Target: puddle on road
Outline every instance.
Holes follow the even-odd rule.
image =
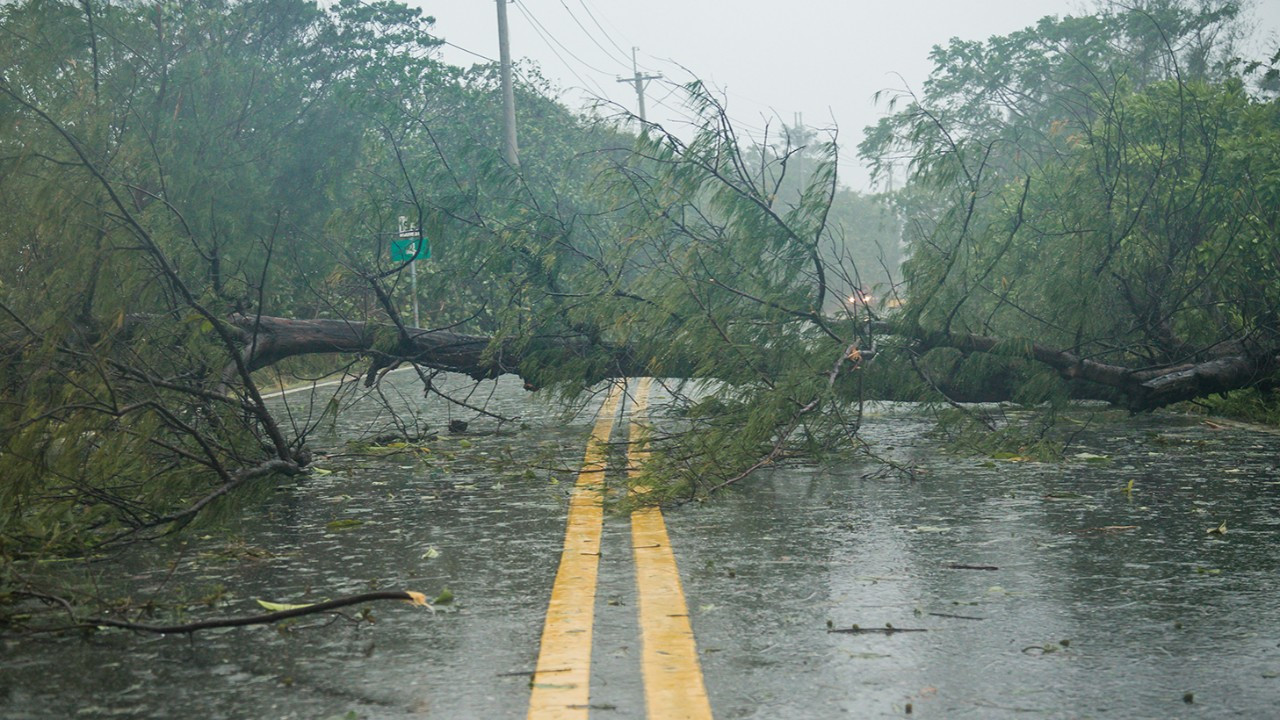
[[[86,637],[45,637],[5,641],[0,668],[0,718],[168,718],[185,708],[198,708],[203,718],[293,718],[504,717],[521,716],[527,697],[527,677],[498,675],[533,667],[547,594],[558,559],[571,475],[560,471],[580,461],[591,414],[567,419],[513,383],[500,383],[491,410],[520,420],[500,426],[492,419],[473,420],[468,434],[451,436],[443,427],[448,417],[438,402],[428,407],[405,373],[394,379],[401,399],[419,406],[438,439],[426,443],[430,454],[405,447],[375,458],[347,455],[346,440],[364,440],[393,429],[388,417],[372,403],[356,404],[331,435],[318,438],[330,455],[316,458],[316,466],[332,472],[287,485],[237,524],[231,543],[221,532],[191,539],[176,572],[131,570],[129,589],[136,601],[163,586],[162,596],[191,598],[191,614],[244,615],[262,612],[255,599],[297,604],[377,589],[414,589],[433,597],[447,586],[457,600],[434,614],[395,601],[370,605],[376,623],[302,618],[285,632],[266,626],[198,633],[194,638],[140,636],[112,631]],[[98,582],[110,588],[115,568],[102,568]],[[217,598],[214,613],[199,601]],[[537,431],[519,431],[521,421]],[[295,394],[290,405],[306,404]]]
[[[1213,430],[1191,419],[1160,415],[1101,425],[1078,438],[1079,451],[1106,457],[1055,464],[971,461],[939,454],[916,442],[906,458],[926,471],[918,481],[862,480],[869,468],[844,467],[779,471],[716,503],[671,515],[669,523],[682,548],[690,605],[712,606],[694,617],[710,693],[719,718],[903,716],[910,702],[914,715],[926,717],[1263,717],[1274,713],[1280,698],[1280,492],[1276,436],[1240,428]],[[827,622],[834,628],[923,628],[922,633],[828,633]],[[868,430],[889,443],[895,421],[890,415]],[[1209,533],[1226,522],[1227,534]]]
[[[1071,450],[1105,457],[1050,464],[971,460],[944,454],[922,434],[929,424],[905,408],[889,408],[867,423],[868,437],[924,470],[917,480],[864,479],[871,466],[793,467],[766,474],[711,502],[667,512],[716,718],[795,718],[902,716],[910,702],[915,717],[1267,717],[1280,699],[1280,480],[1277,435],[1163,415],[1090,425]],[[317,464],[335,472],[286,487],[241,522],[236,541],[192,538],[175,573],[102,567],[103,584],[126,572],[135,601],[162,585],[191,599],[216,601],[219,616],[257,612],[255,598],[298,603],[378,588],[453,592],[458,601],[434,615],[399,603],[373,604],[374,624],[303,619],[286,632],[260,627],[160,638],[118,633],[5,640],[0,665],[0,718],[167,717],[191,707],[207,718],[523,718],[546,605],[559,556],[570,474],[553,472],[580,461],[590,416],[567,420],[505,380],[494,389],[493,406],[531,426],[525,432],[476,420],[466,446],[444,432],[428,454],[408,450],[376,460],[320,459]],[[599,601],[620,618],[597,626],[598,648],[609,648],[609,670],[638,673],[636,640],[609,636],[635,627],[621,615],[635,610],[629,578],[608,556]],[[602,683],[600,718],[643,718],[634,680],[619,680],[616,700]],[[333,439],[335,449],[378,417],[368,406],[345,416]],[[828,633],[831,628],[926,628],[920,633]],[[448,419],[438,405],[420,410],[433,430]],[[406,402],[421,395],[407,379],[395,381]],[[605,534],[625,531],[625,522],[612,518]],[[605,553],[626,552],[616,541]]]

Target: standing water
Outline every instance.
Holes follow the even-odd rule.
[[[1168,413],[1134,418],[1081,409],[1084,425],[1064,463],[957,458],[928,435],[931,422],[912,406],[887,406],[869,416],[863,434],[882,452],[917,469],[912,479],[880,475],[869,461],[773,469],[712,500],[667,512],[712,708],[716,718],[937,717],[1152,718],[1273,717],[1280,706],[1280,437],[1260,429],[1214,425]],[[472,400],[515,422],[473,417],[466,433],[444,432],[449,415],[402,374],[387,384],[392,401],[440,435],[421,444],[356,454],[349,442],[387,431],[387,412],[370,400],[350,402],[324,439],[318,474],[285,485],[228,529],[205,530],[128,562],[98,562],[87,567],[103,596],[182,604],[187,619],[261,613],[257,600],[300,604],[376,589],[413,589],[434,597],[447,587],[455,599],[431,612],[394,602],[353,609],[346,618],[309,617],[291,623],[159,637],[115,631],[2,637],[0,718],[165,718],[197,711],[202,718],[523,718],[546,606],[561,551],[567,500],[597,402],[569,419],[508,380],[483,384]],[[595,625],[591,715],[606,718],[644,718],[626,517],[606,518]],[[306,392],[283,399],[299,419],[308,412]]]

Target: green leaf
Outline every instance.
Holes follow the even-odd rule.
[[[268,601],[260,599],[255,599],[258,604],[267,610],[273,612],[277,612],[301,609],[309,607],[315,603],[298,604],[280,603]]]

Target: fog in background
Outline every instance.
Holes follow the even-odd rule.
[[[652,0],[638,4],[599,0],[518,0],[508,5],[512,58],[533,60],[562,92],[562,100],[572,107],[586,107],[599,98],[636,112],[634,85],[616,81],[632,75],[631,49],[636,46],[639,71],[664,78],[650,82],[646,91],[648,118],[678,132],[690,119],[676,86],[696,76],[718,90],[738,128],[758,139],[767,125],[771,134],[798,121],[813,128],[840,128],[842,182],[853,189],[870,190],[868,170],[855,157],[863,129],[888,111],[887,98],[908,90],[919,91],[930,70],[929,50],[951,38],[982,39],[1019,30],[1047,15],[1081,15],[1096,5],[1075,0],[919,0],[834,2],[814,0],[712,2],[693,0]],[[441,49],[444,60],[464,67],[498,57],[495,0],[410,0],[436,19],[436,32],[451,44]],[[1254,19],[1254,33],[1244,49],[1253,57],[1269,57],[1280,45],[1280,0],[1260,0],[1246,10]],[[874,96],[887,90],[878,104]]]

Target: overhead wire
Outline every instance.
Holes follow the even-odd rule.
[[[669,101],[672,96],[684,89],[684,84],[669,80],[665,84],[669,86],[669,90],[662,96],[650,101],[653,105],[662,107],[678,116],[684,121],[694,126],[702,124],[702,119],[686,108],[674,105]],[[757,141],[763,138],[768,132],[767,127],[746,122],[724,111],[723,103],[721,103],[721,112],[733,127],[746,131],[747,137]]]
[[[449,41],[442,38],[437,38],[440,42],[440,43],[451,47],[484,60],[491,63],[496,63],[498,60],[466,48]]]
[[[762,136],[766,134],[767,127],[746,122],[723,111],[724,116],[735,126],[740,127],[754,134]],[[672,59],[648,55],[653,59],[675,67],[697,79],[689,69]],[[691,120],[693,115],[677,110],[667,103],[659,102],[657,104],[679,113]],[[727,88],[716,88],[727,102],[729,95]],[[715,87],[707,82],[702,84],[709,89]],[[725,102],[721,102],[721,110],[726,112]],[[680,83],[675,83],[676,87],[681,87]],[[766,126],[769,121],[765,120]],[[735,94],[734,97],[741,97]]]
[[[473,56],[493,64],[500,62],[496,59],[449,41],[442,38],[437,38],[441,44],[449,46],[455,49]],[[512,70],[527,86],[534,87],[535,83],[521,71],[518,65],[513,64]]]
[[[441,45],[446,45],[460,51],[490,63],[496,64],[500,61],[484,54],[459,45],[446,39],[442,36],[432,34],[433,38],[439,41]],[[512,69],[513,73],[519,77],[525,84],[531,87],[537,86],[528,76],[524,74],[516,64],[513,64]],[[363,5],[367,7],[369,3],[362,0],[357,0]],[[1,5],[4,0],[0,0]]]
[[[625,54],[623,55],[624,59],[620,61],[612,53],[612,51],[607,48],[598,41],[593,33],[585,27],[565,2],[561,0],[561,4],[570,17],[574,22],[583,32],[609,59],[617,61],[626,69],[628,66]]]
[[[557,50],[557,46],[588,70],[604,75],[612,74],[584,60],[551,32],[532,12],[522,1],[516,0],[514,4],[529,22],[531,26],[556,57],[579,82],[583,90],[597,99],[608,99],[609,95],[598,83],[585,77]],[[688,111],[666,102],[669,97],[680,89],[681,85],[673,83],[672,88],[662,99],[657,100],[655,104],[663,107],[679,116],[691,124],[698,124],[698,118]],[[562,5],[581,30],[602,50],[608,53],[566,5],[562,1]],[[584,8],[592,20],[614,47],[623,52],[618,45],[601,25],[599,21],[583,2]],[[734,122],[751,131],[763,133],[758,127],[744,123],[740,123]],[[461,50],[485,59],[492,60],[482,55],[449,43]],[[609,59],[616,60],[612,54],[608,54]]]
[[[653,71],[637,62],[635,54],[628,54],[607,31],[584,0],[578,1],[595,26],[605,38],[618,52],[623,59],[620,63],[624,69],[635,72],[642,69],[649,73]],[[611,52],[600,43],[595,34],[582,23],[567,3],[561,0],[561,4],[565,11],[584,34],[608,57],[613,60],[618,60]],[[695,121],[692,115],[664,102],[666,98],[677,90],[677,85],[662,99],[655,103],[680,115],[691,123]],[[622,80],[627,78],[618,78]]]
[[[597,99],[607,99],[608,95],[598,83],[581,75],[557,48],[557,46],[586,69],[602,75],[614,75],[586,61],[555,36],[520,0],[516,0],[515,5],[528,21],[538,35],[565,67],[581,84],[582,89]],[[671,103],[670,99],[683,88],[682,84],[669,80],[670,89],[663,95],[651,101],[656,106],[662,107],[692,125],[700,125],[700,119],[689,110]],[[768,120],[764,120],[765,126],[747,122],[725,112],[725,117],[735,126],[745,131],[747,136],[760,142],[768,133]],[[603,46],[562,0],[561,4],[574,22],[609,59],[620,62],[616,56]],[[584,0],[579,1],[591,21],[600,31],[604,38],[620,53],[625,53],[604,27]],[[491,63],[498,62],[493,58],[442,38],[441,43]],[[759,105],[764,105],[756,100],[735,94],[735,96]],[[529,79],[516,69],[522,80],[531,84]],[[667,63],[679,64],[667,59]]]
[[[544,40],[559,46],[570,56],[587,68],[595,72],[605,75],[612,74],[588,62],[575,53],[555,36],[541,21],[536,18],[523,2],[517,1],[513,3],[531,23],[544,34]],[[557,56],[562,58],[557,52]]]
[[[604,36],[618,51],[624,62],[632,57],[618,44],[600,22],[584,0],[578,0],[591,20]]]
[[[547,46],[561,62],[581,83],[584,91],[590,92],[588,85],[594,85],[597,101],[609,97],[598,84],[583,77],[574,68],[556,49],[557,45],[582,65],[597,73],[607,75],[612,74],[585,61],[551,33],[520,0],[516,0],[515,4]],[[702,121],[687,109],[673,105],[668,100],[683,88],[682,84],[668,80],[669,89],[664,95],[652,101],[656,105],[664,108],[693,126],[699,125]],[[721,112],[734,126],[745,130],[747,136],[758,142],[766,136],[768,120],[764,120],[767,127],[747,123],[725,112],[722,105]],[[561,0],[561,4],[574,22],[609,59],[626,66],[596,39],[595,35],[582,23],[565,2]],[[591,21],[609,43],[625,58],[626,53],[603,26],[598,18],[584,0],[578,0]],[[440,43],[489,63],[498,63],[496,59],[457,44],[442,37],[437,37]],[[841,167],[858,167],[856,160],[842,156],[837,164]],[[533,85],[532,81],[515,66],[514,71],[526,84]],[[737,95],[741,98],[758,105],[765,105],[756,99]],[[636,67],[652,72],[651,68],[638,63]],[[672,60],[664,61],[679,66]],[[727,89],[722,91],[727,100]]]
[[[517,0],[514,4],[521,13],[528,19],[536,33],[542,38],[552,52],[581,83],[584,90],[590,90],[589,85],[593,85],[600,98],[607,98],[607,93],[596,83],[583,78],[555,47],[557,44],[582,65],[595,72],[604,75],[613,74],[591,65],[578,56],[562,43],[525,7],[524,3]]]

